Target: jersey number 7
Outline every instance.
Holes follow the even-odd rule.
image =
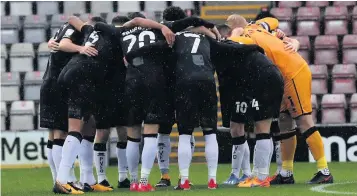
[[[195,40],[191,50],[191,53],[197,53],[198,48],[201,40],[200,41],[200,36],[196,34],[190,33],[184,33],[184,36],[187,37],[191,37],[195,38]]]

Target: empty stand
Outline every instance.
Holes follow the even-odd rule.
[[[330,65],[337,64],[338,62],[338,55],[337,53],[339,45],[338,44],[337,36],[330,36],[327,35],[323,36],[317,36],[315,40],[315,64],[325,64]]]
[[[317,113],[318,107],[316,95],[312,94],[314,95],[311,95],[312,110],[312,114],[313,120],[316,124],[317,122]]]
[[[95,14],[104,13],[108,13],[113,12],[113,2],[111,1],[91,1],[91,13]]]
[[[328,35],[341,35],[348,34],[347,25],[347,23],[348,11],[346,7],[327,7],[325,13],[325,34]]]
[[[344,94],[327,94],[323,96],[321,105],[322,111],[322,123],[325,124],[333,124],[346,123],[345,108],[346,110],[346,99]]]
[[[334,1],[333,4],[335,6],[352,6],[356,5],[356,2],[354,1]]]
[[[1,100],[4,101],[15,101],[20,99],[19,93],[20,89],[20,77],[19,73],[9,73],[11,72],[6,73],[2,72],[1,75]]]
[[[289,21],[280,21],[279,24],[279,29],[281,29],[286,35],[287,36],[291,36],[292,34],[291,22]]]
[[[329,2],[327,1],[306,1],[306,7],[325,7],[329,6]]]
[[[76,13],[79,14],[86,13],[85,1],[65,1],[63,2],[64,6],[64,14],[72,14]]]
[[[64,23],[68,21],[68,17],[69,16],[60,14],[56,14],[52,16],[51,25],[51,36],[54,36],[56,32]]]
[[[353,94],[351,98],[350,105],[350,111],[351,115],[349,116],[351,116],[350,121],[352,123],[357,123],[357,94]]]
[[[348,63],[352,63],[357,64],[357,35],[345,35],[343,39],[343,45],[342,43],[343,52],[343,63],[347,64]]]
[[[346,94],[351,94],[356,92],[356,83],[355,85],[356,77],[356,66],[353,64],[339,64],[334,66],[332,72],[333,82],[332,89],[332,93],[337,94],[343,93]]]
[[[353,34],[357,34],[357,6],[356,5],[353,9],[352,14],[353,30]]]
[[[1,46],[1,72],[6,72],[6,60],[8,56],[6,47],[3,43]]]
[[[24,23],[24,42],[29,43],[40,43],[46,41],[47,41],[46,29],[48,25],[47,24],[46,17],[42,16],[34,15],[32,16],[26,16]]]
[[[33,66],[34,50],[33,45],[28,43],[16,43],[18,44],[14,44],[11,46],[10,55],[10,71],[13,72],[20,72],[33,71]]]
[[[280,1],[278,5],[280,7],[286,7],[293,8],[297,8],[302,6],[302,3],[299,1]]]
[[[320,29],[319,22],[315,21],[300,21],[298,22],[297,23],[297,35],[300,36],[315,36],[320,35]]]
[[[1,102],[1,130],[6,130],[6,118],[8,114],[7,115],[7,110],[5,102]]]
[[[79,18],[83,21],[85,22],[91,19],[94,15],[90,14],[91,13],[87,13],[85,14],[80,14]]]
[[[33,130],[34,128],[33,118],[35,114],[35,106],[33,101],[15,101],[11,104],[10,115],[10,130],[14,131],[23,130]]]
[[[21,15],[21,16],[32,15],[32,2],[30,1],[11,1],[10,4],[10,15],[18,16]]]
[[[145,10],[146,12],[161,11],[167,7],[167,2],[165,1],[145,1]]]
[[[172,6],[176,6],[181,8],[185,10],[186,9],[194,9],[194,5],[192,1],[172,1]]]
[[[138,1],[118,1],[118,9],[117,9],[119,13],[126,12],[136,12],[141,11],[140,9],[140,5]]]
[[[24,99],[27,100],[40,100],[40,90],[42,82],[42,79],[44,75],[44,72],[27,72],[25,76],[24,85]]]
[[[38,1],[36,2],[37,6],[37,14],[40,15],[47,15],[58,14],[59,12],[58,6],[59,8],[58,2],[54,1]]]
[[[270,11],[270,13],[274,15],[279,21],[279,22],[284,21],[291,21],[293,16],[293,13],[291,8],[288,8],[280,7],[278,8],[272,8]]]
[[[320,9],[317,7],[300,7],[298,10],[296,20],[297,18],[297,34],[298,36],[303,35],[315,36],[320,34],[320,24],[319,26],[320,20]]]
[[[46,71],[48,60],[50,53],[50,51],[48,47],[47,42],[44,42],[39,45],[37,56],[37,60],[38,70],[41,71]]]
[[[20,21],[18,16],[1,16],[1,44],[7,44],[18,43],[19,41],[19,37]]]
[[[297,37],[293,37],[291,38],[297,39],[300,43],[300,45],[298,53],[309,63],[310,63],[310,58],[309,58],[311,50],[310,41],[308,36],[295,36]]]
[[[312,93],[315,94],[324,94],[328,93],[327,83],[328,75],[327,66],[325,65],[311,65],[310,68],[312,75]]]

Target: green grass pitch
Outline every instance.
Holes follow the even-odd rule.
[[[141,193],[129,192],[128,190],[114,189],[114,192],[102,193],[86,193],[89,195],[96,195],[111,196],[118,195],[123,196],[136,195],[140,194],[150,196],[158,195],[177,196],[235,196],[239,195],[260,196],[293,196],[346,195],[357,195],[357,163],[349,162],[351,163],[330,163],[329,166],[335,180],[335,184],[331,186],[323,187],[315,185],[308,185],[304,183],[311,178],[316,171],[316,165],[312,163],[295,163],[295,177],[296,185],[274,186],[267,188],[240,188],[220,185],[217,190],[207,190],[207,168],[205,164],[192,164],[190,171],[190,178],[194,185],[190,191],[176,191],[171,187],[162,189],[158,189],[154,192],[146,193]],[[51,192],[52,186],[52,181],[49,168],[40,168],[36,169],[1,169],[1,196],[40,196],[55,195]],[[230,164],[219,164],[217,180],[220,184],[227,178],[230,172]],[[117,167],[109,167],[107,171],[107,175],[113,186],[117,185]],[[150,181],[153,185],[159,180],[160,174],[156,164],[150,177]],[[172,183],[176,185],[178,173],[178,169],[177,165],[171,165],[171,171]],[[271,171],[275,171],[275,165],[272,165]],[[311,190],[314,186],[318,193]]]

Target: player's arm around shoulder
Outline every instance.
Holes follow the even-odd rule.
[[[217,39],[216,35],[210,30],[203,26],[198,27],[188,28],[187,30],[194,33],[197,33],[205,35],[214,39]]]

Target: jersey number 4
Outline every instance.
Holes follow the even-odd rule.
[[[144,31],[140,33],[138,37],[139,43],[139,48],[143,47],[145,44],[144,40],[145,36],[149,36],[150,39],[150,43],[154,43],[155,41],[155,34],[151,31]],[[130,40],[130,41],[127,52],[128,53],[130,52],[137,40],[137,36],[133,35],[128,35],[123,38],[123,41],[127,41]]]
[[[200,41],[200,36],[196,34],[190,33],[184,33],[184,36],[187,37],[191,37],[195,38],[195,40],[192,47],[191,52],[191,53],[195,54],[193,53],[197,53],[198,48],[201,40]]]

